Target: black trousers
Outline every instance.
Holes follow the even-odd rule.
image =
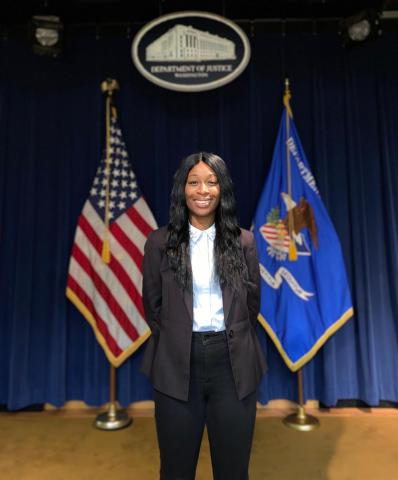
[[[205,424],[208,432],[214,480],[247,480],[249,463],[256,413],[256,391],[241,400],[238,400],[232,373],[225,331],[214,334],[193,333],[191,356],[189,401],[181,401],[155,390],[155,416],[161,463],[160,480],[194,480],[200,447]]]

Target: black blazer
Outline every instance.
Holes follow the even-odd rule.
[[[165,250],[167,238],[167,227],[163,227],[151,233],[146,243],[143,265],[143,300],[146,318],[152,332],[147,344],[140,370],[150,378],[155,389],[180,400],[188,400],[190,372],[190,357],[193,322],[193,300],[192,289],[181,290],[174,277],[174,273],[169,266]],[[243,285],[238,290],[227,286],[222,289],[224,316],[231,364],[238,398],[242,398],[254,391],[266,370],[266,363],[255,330],[260,303],[260,284],[259,265],[254,237],[251,232],[242,229],[240,238],[248,269],[250,281],[256,286],[248,289]]]

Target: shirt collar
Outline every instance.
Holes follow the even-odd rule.
[[[201,230],[193,226],[189,223],[189,228],[190,240],[195,243],[204,235],[207,235],[210,240],[214,241],[216,234],[216,230],[214,222],[209,228],[205,230]]]

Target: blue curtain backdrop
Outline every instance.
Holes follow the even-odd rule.
[[[288,71],[293,94],[292,105],[298,130],[321,193],[342,242],[356,314],[304,368],[305,396],[333,406],[340,399],[359,399],[373,406],[384,400],[398,402],[397,366],[398,302],[398,125],[398,33],[385,33],[382,38],[349,51],[342,48],[338,33],[289,33],[285,36],[255,28],[251,41],[253,51],[250,65],[241,77],[219,90],[193,94],[171,92],[154,86],[138,74],[130,59],[131,39],[123,32],[93,33],[69,30],[64,56],[56,59],[36,57],[22,36],[0,41],[0,402],[15,410],[31,404],[49,402],[58,406],[74,398],[95,406],[109,399],[109,365],[88,324],[64,296],[66,273],[76,222],[91,185],[103,147],[104,131],[104,107],[99,85],[107,76],[118,78],[122,89],[116,98],[123,132],[139,184],[160,225],[167,222],[172,175],[182,157],[197,150],[215,151],[226,160],[234,177],[241,225],[249,228],[270,164],[281,113],[284,72]],[[296,399],[296,375],[289,372],[259,325],[259,336],[268,357],[269,370],[260,387],[259,400],[263,403],[276,398]],[[152,398],[152,387],[138,370],[144,346],[118,369],[118,395],[121,404]]]

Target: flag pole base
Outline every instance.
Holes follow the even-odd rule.
[[[320,423],[318,419],[311,415],[306,414],[302,405],[299,405],[296,413],[288,415],[283,419],[283,423],[287,426],[296,430],[301,431],[311,431],[318,427],[319,427]]]
[[[125,411],[117,410],[115,403],[110,403],[108,411],[102,413],[97,416],[94,422],[94,427],[101,430],[105,430],[110,431],[117,430],[128,427],[132,422],[132,420]]]

